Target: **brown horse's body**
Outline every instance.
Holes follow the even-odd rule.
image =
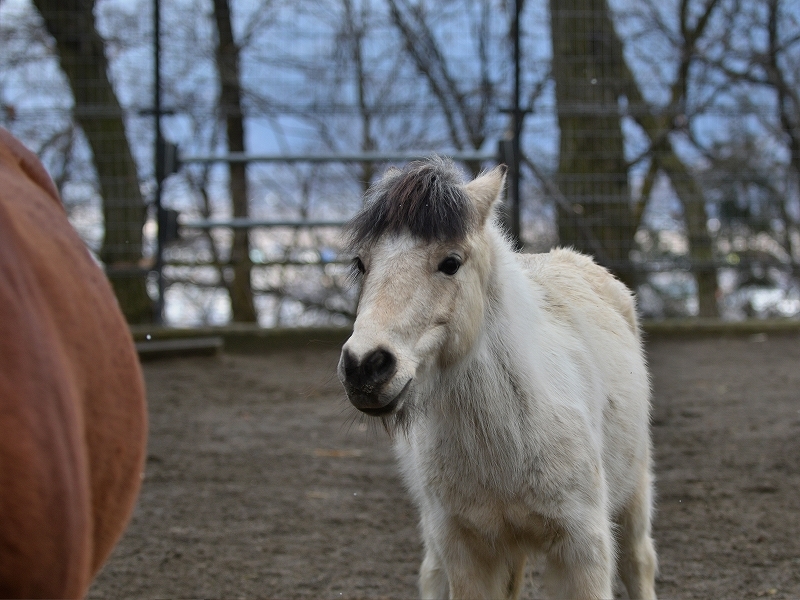
[[[131,337],[108,282],[67,219],[55,187],[38,159],[6,131],[0,128],[0,597],[82,597],[128,523],[140,486],[146,438],[146,408],[142,375]]]

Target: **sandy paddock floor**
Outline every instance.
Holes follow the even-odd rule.
[[[415,514],[397,474],[385,434],[363,425],[347,402],[334,373],[339,348],[332,345],[260,355],[223,354],[217,357],[168,359],[145,363],[151,419],[151,435],[143,491],[129,529],[90,591],[91,598],[414,598],[421,551]],[[662,570],[656,587],[661,598],[800,598],[800,335],[689,339],[653,338],[647,345],[654,386],[654,424],[658,504],[654,530]],[[530,566],[524,598],[537,598],[537,564]]]

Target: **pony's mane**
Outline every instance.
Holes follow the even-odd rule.
[[[369,245],[386,234],[410,233],[414,237],[426,242],[463,240],[478,222],[478,213],[463,188],[463,178],[451,160],[434,155],[427,160],[410,162],[403,170],[395,169],[388,171],[381,180],[371,186],[365,196],[365,206],[344,227],[349,250],[354,250]]]

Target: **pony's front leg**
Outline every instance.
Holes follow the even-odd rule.
[[[420,596],[422,600],[448,600],[449,585],[446,572],[437,554],[432,548],[428,547],[423,561],[420,570],[419,584]]]
[[[443,548],[444,562],[449,584],[449,598],[453,600],[516,600],[519,596],[524,575],[525,554],[520,551],[515,551],[501,545],[491,544],[470,533],[449,536],[447,545]]]
[[[548,550],[544,582],[549,595],[552,599],[601,600],[613,598],[614,553],[612,543],[611,527],[605,516],[598,515],[598,520],[566,528],[559,539]]]

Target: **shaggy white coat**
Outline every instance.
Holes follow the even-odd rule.
[[[631,598],[654,598],[656,558],[651,537],[652,486],[649,426],[649,382],[632,297],[627,288],[589,258],[563,248],[539,255],[516,254],[494,220],[494,210],[504,182],[504,171],[498,168],[463,186],[481,215],[481,227],[460,244],[424,244],[407,236],[391,235],[372,245],[361,259],[367,267],[353,333],[344,348],[358,358],[381,346],[397,357],[397,372],[381,393],[390,399],[403,394],[397,410],[406,414],[394,436],[395,450],[406,483],[420,512],[425,554],[420,573],[420,593],[423,598],[518,598],[527,554],[542,553],[546,556],[545,586],[552,598],[612,598],[614,575],[618,571]],[[443,257],[455,255],[464,263],[453,277],[436,270]]]

